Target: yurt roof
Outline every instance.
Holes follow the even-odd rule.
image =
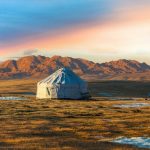
[[[72,71],[70,69],[66,68],[62,68],[58,70],[48,77],[38,83],[39,84],[85,84],[85,81],[83,80]]]

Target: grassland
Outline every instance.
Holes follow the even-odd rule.
[[[115,144],[110,142],[113,138],[122,136],[131,137],[141,136],[148,137],[150,136],[150,111],[149,107],[135,108],[121,108],[113,107],[113,105],[118,104],[123,104],[137,102],[142,102],[146,100],[142,99],[137,99],[133,101],[124,101],[118,100],[114,101],[106,100],[97,97],[93,100],[76,101],[64,100],[36,100],[34,96],[27,95],[36,92],[36,86],[37,80],[16,80],[12,81],[0,81],[0,95],[4,96],[7,95],[15,95],[24,97],[28,100],[14,101],[0,101],[0,121],[1,125],[0,130],[0,149],[31,149],[35,150],[42,149],[52,149],[57,150],[61,149],[68,150],[72,149],[75,150],[81,150],[85,149],[94,150],[136,150],[141,149],[132,146]],[[98,92],[97,85],[101,89],[101,85],[94,83],[89,83],[90,90],[93,96]],[[143,89],[144,93],[146,93],[147,89]],[[104,81],[100,84],[104,85]],[[150,103],[149,100],[145,102]],[[106,87],[105,84],[103,91]],[[105,83],[108,84],[113,84],[111,83]],[[95,87],[95,90],[92,89]]]

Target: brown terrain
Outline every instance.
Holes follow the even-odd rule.
[[[148,149],[137,147],[133,145],[119,144],[112,142],[117,138],[123,137],[127,138],[138,137],[142,137],[148,139],[150,136],[150,101],[145,99],[144,96],[149,92],[150,86],[150,82],[140,81],[112,81],[90,82],[89,85],[89,91],[92,97],[92,100],[56,100],[42,99],[38,100],[35,96],[37,83],[40,80],[34,79],[15,79],[11,80],[1,80],[0,85],[0,121],[1,125],[0,130],[0,150],[148,150]],[[119,107],[119,105],[132,105],[139,103],[148,104],[143,107]],[[2,100],[3,95],[6,99],[7,96],[14,96],[23,99],[21,100]],[[98,97],[100,93],[112,94],[112,96],[119,96],[118,98],[112,99],[114,97]],[[148,143],[142,144],[147,146]],[[129,96],[126,98],[123,96]]]
[[[55,56],[51,57],[37,56],[27,56],[21,58],[17,60],[9,60],[0,63],[0,79],[11,79],[32,77],[36,78],[43,77],[47,76],[55,71],[60,68],[65,66],[71,69],[79,75],[84,78],[88,80],[150,80],[150,67],[148,64],[139,62],[134,60],[129,60],[121,59],[117,61],[113,61],[104,63],[96,63],[84,59],[67,57]]]

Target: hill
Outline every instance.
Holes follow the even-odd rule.
[[[21,58],[17,60],[8,60],[0,63],[0,79],[10,79],[19,78],[34,77],[39,78],[45,77],[52,73],[58,69],[65,66],[71,69],[76,73],[82,77],[88,80],[150,80],[150,67],[148,64],[139,62],[134,60],[130,60],[122,59],[116,61],[112,61],[104,63],[95,63],[91,61],[79,58],[64,57],[58,56],[49,57],[41,56],[27,56]]]

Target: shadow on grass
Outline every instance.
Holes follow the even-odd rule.
[[[9,147],[13,147],[13,145],[6,142],[0,142],[0,149],[5,149],[7,147],[8,148]]]

